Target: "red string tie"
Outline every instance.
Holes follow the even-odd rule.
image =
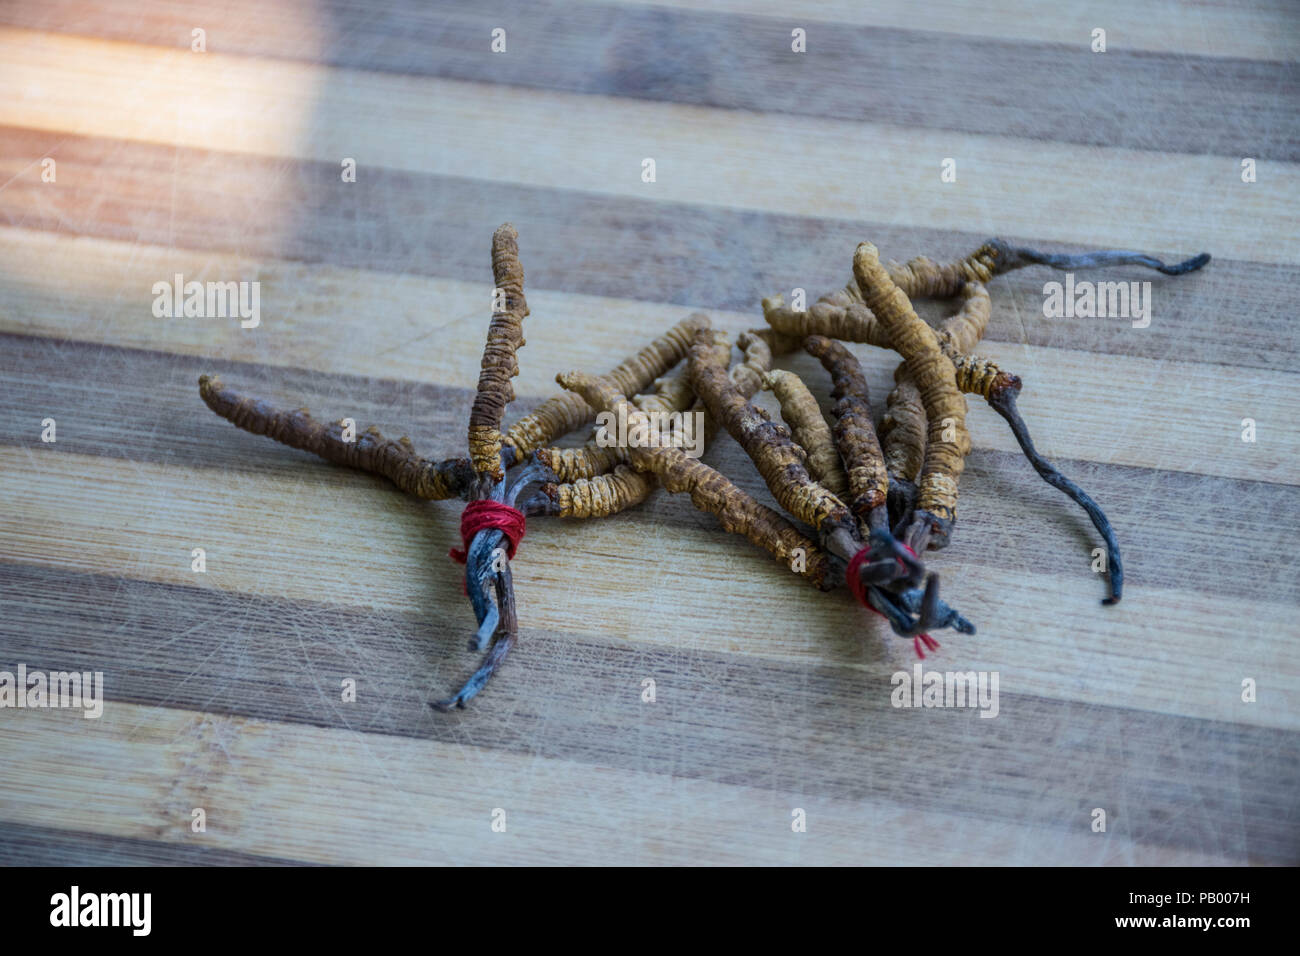
[[[860,568],[867,559],[870,549],[864,547],[850,560],[846,573],[847,582],[851,592],[860,605],[880,616],[886,616],[871,604],[859,573]],[[926,659],[922,644],[931,651],[937,650],[941,645],[927,633],[914,636],[914,649],[919,659]],[[914,550],[904,543],[903,547],[915,557]],[[896,559],[901,566],[901,559]]]
[[[508,541],[507,556],[513,560],[519,543],[524,537],[526,524],[525,515],[516,509],[501,502],[488,499],[471,501],[462,512],[460,528],[462,548],[449,550],[450,557],[458,563],[466,564],[468,555],[468,548],[475,535],[482,530],[500,530]]]

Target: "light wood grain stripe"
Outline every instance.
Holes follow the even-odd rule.
[[[341,473],[286,476],[174,468],[26,448],[0,449],[0,472],[21,478],[8,489],[0,524],[4,560],[287,600],[364,604],[400,613],[428,613],[431,608],[471,621],[455,571],[443,556],[456,541],[457,508],[419,503],[388,493],[359,493],[355,479]],[[1294,607],[1199,591],[1131,586],[1119,607],[1100,607],[1101,583],[1081,560],[1075,575],[1016,573],[982,565],[991,555],[971,541],[932,562],[945,576],[947,597],[982,628],[976,637],[952,639],[963,667],[1015,672],[1021,692],[1111,704],[1119,687],[1126,705],[1157,711],[1290,727],[1296,724],[1300,664],[1289,644],[1277,640],[1294,617]],[[754,550],[711,527],[677,521],[649,527],[614,519],[573,525],[536,522],[514,576],[526,627],[599,633],[653,644],[809,662],[823,661],[838,648],[856,657],[866,634],[868,654],[888,667],[911,666],[911,644],[890,637],[845,595],[816,593]],[[1265,673],[1278,677],[1281,708],[1241,708],[1240,680]],[[189,569],[193,547],[206,548],[208,572],[198,576]],[[1155,619],[1169,642],[1154,642],[1147,629]],[[1060,686],[1061,667],[1078,676],[1069,687]],[[622,599],[610,599],[610,580],[622,582]],[[1224,635],[1242,620],[1252,626],[1229,639]],[[639,553],[655,554],[652,568],[637,559]]]
[[[475,387],[491,284],[410,277],[396,284],[385,274],[281,262],[254,262],[219,256],[172,255],[140,248],[126,263],[114,255],[121,247],[89,246],[82,269],[67,269],[53,291],[20,282],[0,296],[0,330],[25,332],[270,364],[428,381],[455,388]],[[1029,423],[1052,423],[1034,434],[1044,455],[1249,480],[1300,484],[1300,374],[1242,378],[1219,366],[1111,355],[1102,362],[1087,352],[987,342],[980,349],[1026,379],[1021,408]],[[529,289],[528,341],[517,386],[519,394],[550,395],[556,373],[571,368],[601,370],[683,316],[680,308],[622,299],[568,295]],[[189,277],[259,280],[263,325],[245,330],[233,319],[155,319],[150,312],[153,281],[167,281],[183,263]],[[1018,446],[1000,418],[978,401],[971,403],[974,447],[1014,453]],[[897,359],[891,352],[859,346],[877,400],[888,393]],[[763,323],[756,315],[712,312],[715,325],[736,331]],[[1259,441],[1241,442],[1241,422],[1256,419]],[[1114,331],[1116,343],[1140,337],[1146,330],[1129,327]],[[22,237],[9,247],[31,261],[33,250],[22,252]],[[818,377],[811,361],[793,365]],[[329,334],[320,334],[322,317],[329,317]]]
[[[847,24],[945,32],[972,38],[991,38],[1089,48],[1093,28],[1106,28],[1109,48],[1213,56],[1233,56],[1290,61],[1300,58],[1300,36],[1296,34],[1294,9],[1284,0],[1264,0],[1246,5],[1227,0],[1198,0],[1194,2],[1155,2],[1137,5],[1120,0],[1093,0],[1085,6],[1064,6],[1051,0],[1005,0],[979,8],[977,15],[962,0],[936,0],[920,11],[910,0],[875,0],[868,4],[847,0],[651,0],[600,0],[604,3],[760,15],[793,25],[809,23],[831,26]]]
[[[7,25],[188,50],[194,25],[205,24],[209,52],[305,61],[336,67],[743,110],[1018,136],[1062,142],[1238,157],[1242,150],[1280,160],[1300,159],[1299,73],[1293,64],[1133,50],[1131,32],[1117,20],[1075,28],[1064,45],[988,33],[982,37],[929,31],[936,24],[913,16],[901,29],[850,22],[813,23],[826,13],[784,11],[782,20],[745,12],[546,1],[500,7],[477,0],[443,0],[434,9],[416,0],[375,5],[350,2],[257,3],[252,0],[194,0],[181,9],[166,0],[134,0],[129,18],[113,7],[79,0],[53,0],[0,11]],[[1109,29],[1107,53],[1091,52],[1091,30],[1098,25]],[[791,52],[791,26],[809,30],[806,53]],[[490,38],[497,27],[507,31],[507,53],[491,53]],[[1205,104],[1232,102],[1233,123]]]
[[[411,435],[424,453],[437,458],[461,453],[472,393],[466,389],[283,367],[201,361],[165,353],[0,334],[0,347],[21,375],[13,375],[0,395],[0,444],[31,448],[35,409],[59,422],[61,440],[41,450],[111,457],[146,463],[316,479],[339,471],[310,456],[235,429],[195,403],[195,380],[201,370],[216,371],[252,393],[272,397],[287,407],[306,405],[327,419],[349,414],[363,427],[370,422],[392,437]],[[1300,581],[1278,580],[1275,557],[1290,548],[1289,532],[1276,517],[1300,511],[1300,487],[1062,460],[1062,467],[1103,502],[1128,556],[1128,580],[1152,587],[1192,588],[1249,599],[1300,605]],[[1035,476],[1019,453],[978,451],[970,457],[961,499],[962,523],[952,553],[973,560],[993,557],[1005,571],[1070,575],[1091,562],[1090,550],[1099,542],[1084,516]],[[754,467],[735,443],[726,438],[716,443],[706,459],[763,500],[769,499]],[[691,523],[707,531],[714,521],[661,494],[629,513],[634,522]],[[804,361],[793,363],[826,403],[829,384],[821,368]],[[391,488],[378,479],[357,479],[358,493]],[[1214,502],[1214,522],[1196,520],[1207,502]],[[94,369],[93,386],[83,381],[85,369]],[[537,400],[524,395],[519,413]]]
[[[1208,854],[1148,847],[1135,843],[1117,825],[1103,838],[1089,833],[1086,809],[1070,815],[1077,832],[1036,828],[863,801],[848,803],[803,794],[678,779],[657,772],[593,771],[586,765],[528,755],[484,754],[459,746],[116,703],[96,722],[58,711],[5,722],[0,733],[13,756],[11,773],[31,786],[15,791],[2,813],[6,823],[94,830],[98,833],[328,863],[450,864],[491,863],[571,864],[599,860],[632,864],[710,862],[719,863],[938,863],[989,859],[1012,845],[1031,862],[1204,863]],[[189,832],[190,810],[198,805],[207,809],[208,831],[200,835]],[[810,818],[807,834],[791,833],[791,810],[802,807]],[[506,811],[507,832],[493,833],[490,825],[495,807]],[[1081,785],[1078,800],[1092,798]]]
[[[371,166],[665,201],[979,231],[998,228],[1057,240],[1163,249],[1185,243],[1191,211],[1224,257],[1300,263],[1300,238],[1288,204],[1300,183],[1296,167],[1261,157],[1257,183],[1242,184],[1235,163],[1223,158],[1056,145],[1008,137],[971,135],[663,104],[340,70],[230,56],[186,52],[6,29],[0,32],[0,123],[37,128],[272,156],[337,162],[350,155]],[[563,149],[530,151],[527,163],[502,143],[563,141]],[[958,183],[940,183],[940,162],[947,156],[959,161]],[[641,182],[641,160],[657,158],[657,183]],[[1045,205],[1042,196],[1060,196],[1059,202]]]
[[[264,258],[297,260],[400,274],[404,283],[416,275],[486,282],[490,232],[503,220],[518,224],[530,287],[752,313],[764,296],[799,286],[812,297],[844,284],[853,247],[868,236],[890,257],[905,259],[920,253],[943,260],[966,255],[989,234],[732,210],[373,169],[353,188],[339,189],[337,164],[273,159],[8,127],[0,135],[0,220],[26,228],[0,231],[6,296],[52,284],[47,301],[14,302],[28,311],[65,309],[73,289],[118,300],[132,281],[152,285],[151,272],[215,272],[229,261],[216,253],[244,255],[251,270]],[[1087,280],[1151,280],[1156,309],[1151,327],[1134,333],[1125,320],[1043,321],[1044,282],[1060,277],[1041,267],[1000,277],[992,286],[996,310],[988,338],[1030,344],[1291,371],[1300,366],[1300,339],[1293,335],[1293,300],[1300,268],[1226,259],[1207,230],[1164,253],[1179,258],[1205,246],[1218,256],[1207,270],[1171,280],[1140,269],[1089,270]],[[42,183],[39,158],[48,154],[58,162],[58,184]],[[67,243],[40,230],[121,241]],[[1022,245],[1053,247],[1036,236],[1003,236]],[[387,297],[360,307],[377,316]],[[1230,315],[1250,316],[1248,322],[1224,321]],[[1084,251],[1076,242],[1059,251]]]
[[[1124,833],[1143,843],[1194,851],[1218,845],[1249,846],[1255,860],[1289,860],[1295,840],[1290,820],[1300,734],[1133,710],[1117,699],[1101,707],[1016,692],[1016,671],[1002,671],[999,716],[991,721],[966,712],[893,709],[888,669],[766,659],[525,629],[513,660],[469,713],[450,716],[431,712],[426,701],[468,673],[455,620],[283,601],[12,565],[0,569],[0,603],[13,604],[15,625],[0,641],[0,661],[24,661],[31,669],[103,671],[109,707],[125,702],[422,739],[490,752],[543,756],[615,770],[643,771],[821,798],[892,803],[927,812],[975,814],[987,820],[1068,829],[1084,804],[1080,788],[1124,818]],[[357,682],[357,702],[343,704],[338,688],[346,677]],[[1273,681],[1265,680],[1258,706],[1278,707]],[[653,706],[640,699],[647,676],[657,683]],[[1183,792],[1169,787],[1171,777],[1186,781],[1194,810]],[[1112,750],[1115,726],[1124,727],[1124,749]],[[947,652],[928,667],[954,667]],[[980,777],[981,789],[959,783],[967,775]],[[1078,766],[1095,767],[1081,784]],[[770,720],[774,701],[782,719]],[[1169,741],[1180,742],[1171,760]]]

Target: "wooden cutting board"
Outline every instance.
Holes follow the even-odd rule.
[[[0,859],[7,863],[1297,863],[1300,578],[1292,555],[1300,511],[1300,367],[1293,292],[1300,283],[1300,78],[1296,11],[1285,3],[1173,2],[1142,10],[1114,0],[1066,13],[1045,0],[1013,0],[994,11],[945,2],[921,19],[911,3],[532,3],[201,0],[189,5],[55,1],[0,10],[0,670],[102,672],[104,709],[0,709]],[[986,353],[1026,379],[1021,406],[1040,448],[1105,506],[1121,536],[1129,578],[1123,603],[1105,608],[1089,521],[1031,472],[999,418],[972,401],[972,442],[953,546],[929,557],[946,597],[979,626],[976,636],[946,635],[925,670],[998,676],[998,709],[894,707],[895,675],[918,664],[911,648],[841,593],[817,594],[683,499],[664,495],[608,521],[533,520],[514,565],[522,639],[496,680],[463,714],[429,710],[477,666],[464,644],[474,622],[446,550],[457,542],[458,506],[410,501],[385,484],[234,429],[198,400],[200,372],[282,404],[408,436],[430,457],[460,454],[491,301],[490,236],[504,220],[517,225],[530,305],[516,414],[552,395],[559,370],[604,370],[696,308],[733,333],[761,323],[761,296],[842,286],[857,242],[871,238],[888,258],[961,256],[992,235],[1053,250],[1136,247],[1173,260],[1210,250],[1207,269],[1175,280],[1134,268],[1075,277],[1142,283],[1151,318],[1045,318],[1045,268],[995,278]],[[184,280],[259,282],[259,320],[154,317],[154,283]],[[705,459],[769,502],[750,461],[724,436]],[[880,413],[897,356],[858,345]],[[830,405],[821,367],[800,356],[790,366]]]

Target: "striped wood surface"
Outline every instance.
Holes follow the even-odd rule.
[[[994,11],[946,0],[920,18],[913,3],[478,2],[50,0],[0,7],[0,669],[104,671],[108,704],[98,721],[62,710],[0,710],[0,860],[10,863],[1296,863],[1300,782],[1295,540],[1300,499],[1300,368],[1294,292],[1300,282],[1300,19],[1287,2],[1103,2],[1065,11],[1049,0],[1009,0]],[[659,494],[634,512],[596,523],[535,519],[515,564],[522,641],[488,691],[462,715],[428,710],[475,666],[464,644],[472,619],[446,551],[456,540],[457,506],[409,501],[383,484],[233,429],[198,401],[196,375],[216,369],[231,385],[412,437],[430,456],[460,454],[488,313],[490,232],[506,219],[518,225],[531,309],[517,386],[522,410],[552,393],[557,370],[604,368],[694,308],[733,332],[758,323],[761,295],[842,285],[856,241],[870,237],[888,258],[956,256],[992,234],[1057,250],[1125,246],[1179,258],[1207,248],[1216,258],[1204,272],[1175,280],[1129,269],[1090,278],[1152,280],[1153,322],[1042,318],[1044,269],[996,278],[986,352],[1026,378],[1022,407],[1041,447],[1105,505],[1122,537],[1130,583],[1122,605],[1103,609],[1087,520],[1033,475],[998,418],[972,401],[972,440],[955,543],[930,562],[979,634],[949,637],[929,668],[998,672],[1000,714],[892,708],[890,674],[913,666],[912,650],[841,594],[814,593],[683,500]],[[187,278],[260,280],[262,323],[152,318],[150,286],[179,272]],[[768,501],[748,459],[725,437],[705,458]],[[890,385],[894,356],[859,346],[879,406]],[[789,361],[827,401],[821,369],[803,356]],[[790,29],[807,29],[808,53],[790,53]],[[207,574],[190,572],[190,548],[206,548]],[[358,160],[358,182],[340,182],[341,158]],[[488,52],[492,28],[507,30],[507,53]],[[1107,28],[1107,53],[1088,49],[1095,26]],[[193,27],[207,30],[207,53],[189,51]],[[957,159],[958,182],[939,181],[943,158]],[[1257,182],[1241,182],[1241,158],[1257,159]],[[58,442],[40,442],[41,420],[53,417]],[[1240,440],[1242,418],[1257,420],[1258,441]],[[358,681],[358,701],[340,702],[343,679]],[[207,832],[191,832],[192,808],[206,809]],[[792,809],[807,811],[807,833],[791,832]],[[645,156],[657,161],[656,183],[639,178]]]

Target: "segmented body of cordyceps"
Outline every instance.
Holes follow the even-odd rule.
[[[417,455],[409,439],[404,437],[396,441],[385,439],[374,426],[358,434],[350,441],[344,441],[344,425],[340,422],[327,425],[313,419],[305,409],[288,410],[278,409],[263,400],[242,395],[224,386],[219,377],[204,375],[199,377],[200,395],[211,410],[244,430],[317,455],[329,461],[385,477],[406,493],[425,500],[440,500],[458,497],[472,484],[475,474],[468,459],[460,458],[435,461]]]
[[[1000,271],[996,266],[1004,248],[995,240],[989,240],[969,255],[952,263],[940,264],[922,255],[901,264],[892,260],[885,267],[891,279],[910,298],[949,298],[960,293],[968,282],[985,283]],[[856,284],[851,282],[849,289],[851,296]]]
[[[641,502],[652,492],[656,484],[653,475],[624,469],[621,464],[628,459],[629,448],[615,445],[603,445],[595,439],[576,449],[538,449],[537,460],[550,469],[559,480],[543,488],[551,500],[544,510],[546,514],[577,518],[609,516]],[[653,393],[636,395],[632,403],[652,420],[660,423],[660,441],[667,443],[673,441],[673,434],[663,434],[663,428],[672,425],[662,417],[700,407],[689,385],[688,368],[684,363],[678,372],[655,380]],[[706,327],[699,334],[710,335],[719,360],[725,363],[730,359],[731,345],[726,333]],[[578,473],[603,461],[612,461],[608,472]],[[695,428],[695,420],[681,419],[683,426]],[[706,443],[710,436],[707,424],[702,439]]]
[[[728,370],[728,375],[733,384],[737,386],[746,397],[752,397],[762,389],[765,377],[772,370],[773,348],[767,339],[752,332],[740,333],[736,344],[742,354],[742,360]]]
[[[941,347],[954,360],[972,351],[982,339],[989,325],[992,309],[991,298],[984,284],[978,281],[972,280],[965,283],[958,293],[962,304],[953,315],[946,319],[938,336]]]
[[[540,461],[553,470],[562,482],[593,478],[610,471],[626,457],[619,448],[599,446],[593,439],[580,448],[558,449],[545,447],[551,442],[590,422],[595,413],[580,396],[572,392],[564,391],[545,402],[535,411],[522,419],[507,432],[505,440],[520,456],[541,449]],[[693,313],[677,323],[664,334],[606,374],[620,388],[635,392],[654,384],[656,396],[663,400],[691,401],[681,391],[690,389],[688,384],[678,387],[663,376],[681,361],[696,332],[710,327],[709,318],[702,313]]]
[[[538,450],[537,459],[554,473],[560,482],[574,482],[606,474],[628,459],[625,448],[593,438],[577,448],[543,448]],[[632,402],[639,408],[652,415],[666,416],[689,410],[695,398],[690,386],[685,364],[676,373],[656,378],[650,393],[636,395]],[[708,330],[726,362],[730,355],[730,343],[725,333],[710,328],[706,317],[698,314],[691,319],[704,320],[695,322],[695,331]],[[608,376],[616,385],[619,379],[635,383],[640,381],[642,376],[616,375],[612,373]],[[575,398],[582,400],[574,393],[565,392]]]
[[[790,430],[793,441],[805,451],[806,458],[805,464],[811,478],[841,499],[847,497],[849,485],[830,427],[823,416],[817,401],[802,380],[794,373],[783,370],[775,370],[766,375],[764,388],[771,391],[780,405],[782,419]]]
[[[508,429],[502,439],[503,445],[511,447],[516,455],[516,460],[580,428],[592,419],[592,409],[575,393],[562,392],[547,399],[532,412],[526,415]]]
[[[568,518],[601,518],[615,514],[646,500],[657,485],[655,474],[639,472],[625,464],[619,464],[610,473],[575,481],[543,486],[543,491],[551,500],[551,505],[546,508],[545,514]]]
[[[886,348],[891,348],[887,331],[862,301],[853,299],[846,290],[840,290],[821,297],[805,311],[797,311],[785,305],[783,296],[778,294],[762,300],[764,317],[775,332],[797,342],[807,335],[821,335],[828,338],[870,344]]]
[[[991,402],[996,394],[1007,388],[1014,388],[1018,391],[1021,386],[1021,379],[1014,374],[1003,371],[993,360],[976,356],[961,356],[954,363],[955,378],[959,389],[965,394],[978,395]]]
[[[536,459],[554,473],[560,482],[572,482],[591,479],[607,474],[627,459],[626,449],[613,445],[602,445],[594,439],[590,439],[580,447],[566,448],[542,447],[535,452]]]
[[[887,396],[885,413],[882,417],[880,439],[891,492],[894,496],[893,510],[897,516],[909,516],[915,505],[916,483],[923,465],[926,440],[927,420],[919,389],[904,363],[900,363],[895,372],[895,386]]]
[[[742,534],[770,553],[787,568],[798,573],[824,588],[837,583],[828,580],[830,565],[827,555],[778,513],[758,502],[714,469],[677,448],[640,446],[629,449],[630,461],[637,470],[652,472],[670,493],[688,493],[697,508],[715,515],[727,532]],[[579,393],[592,407],[622,416],[631,426],[649,427],[649,420],[605,379],[578,372],[557,375],[557,381],[564,387]],[[701,347],[708,351],[707,341]]]
[[[766,333],[765,341],[797,346],[804,336],[813,335],[890,349],[894,348],[888,332],[863,302],[848,302],[848,293],[841,291],[821,297],[807,312],[796,312],[785,306],[781,295],[765,298],[763,302],[765,316],[772,326]],[[988,322],[990,302],[987,290],[979,283],[970,283],[970,290],[961,290],[967,301],[937,336],[940,348],[953,363],[964,361],[968,364],[984,360],[965,354],[968,348],[963,346],[970,338],[977,342]],[[899,399],[910,400],[911,391],[905,388]]]
[[[1001,369],[994,361],[967,353],[976,346],[987,328],[992,305],[982,283],[971,280],[959,290],[964,301],[958,312],[947,320],[938,335],[941,348],[953,362],[956,382],[963,394],[979,394],[1007,422],[1027,459],[1044,481],[1061,491],[1085,510],[1106,543],[1110,594],[1104,603],[1116,603],[1122,595],[1123,581],[1122,558],[1115,533],[1102,509],[1077,485],[1038,453],[1017,408],[1017,399],[1022,387],[1020,377]],[[925,412],[912,406],[897,418],[904,425],[889,434],[896,450],[912,467],[924,448],[924,435],[919,433]],[[891,493],[907,498],[908,483],[891,475]],[[915,388],[903,364],[895,374],[903,379],[898,389]],[[893,505],[894,513],[905,516],[910,514],[913,503],[910,499]]]
[[[971,444],[965,425],[966,402],[956,384],[953,363],[944,355],[933,329],[917,316],[906,295],[896,286],[881,263],[875,245],[862,242],[854,253],[854,273],[866,305],[885,329],[892,347],[901,354],[917,385],[926,412],[928,429],[925,458],[918,490],[917,510],[907,534],[908,544],[919,553],[934,536],[936,544],[941,544],[955,517],[959,479]]]
[[[729,378],[725,366],[718,363],[707,342],[698,337],[688,354],[692,386],[711,414],[741,445],[754,462],[773,496],[792,515],[829,536],[839,532],[847,535],[857,546],[840,545],[844,559],[849,560],[861,545],[857,527],[841,499],[810,478],[799,450],[784,428],[770,421],[764,413],[749,402],[741,389]]]
[[[468,431],[469,451],[476,473],[489,475],[497,482],[504,477],[501,461],[502,436],[500,428],[506,406],[516,397],[511,379],[518,375],[517,350],[524,345],[522,322],[529,312],[523,291],[524,273],[518,254],[517,231],[508,222],[497,229],[492,239],[492,258],[495,287],[502,300],[502,308],[494,312],[488,330],[475,400],[471,412]]]
[[[886,504],[889,481],[884,458],[874,425],[867,383],[858,359],[841,343],[823,336],[809,336],[804,341],[804,348],[820,361],[832,378],[832,397],[836,400],[831,410],[836,419],[833,433],[835,446],[846,470],[847,505],[866,530],[888,528]]]
[[[738,342],[744,349],[743,343],[751,341],[754,337],[759,339],[768,347],[769,361],[772,357],[787,355],[797,351],[803,346],[803,336],[785,334],[769,327],[748,330],[739,337]]]
[[[906,363],[900,363],[895,372],[896,386],[889,395],[880,433],[893,495],[892,508],[896,521],[910,517],[917,495],[916,482],[923,464],[926,442],[927,421],[920,393]],[[992,368],[995,377],[997,370],[989,360],[963,354],[974,348],[986,331],[991,315],[991,300],[983,283],[972,280],[961,286],[962,305],[937,334],[939,346],[954,365],[958,387],[965,393],[978,391],[992,383],[980,378]],[[908,281],[916,284],[919,280],[907,272]]]

